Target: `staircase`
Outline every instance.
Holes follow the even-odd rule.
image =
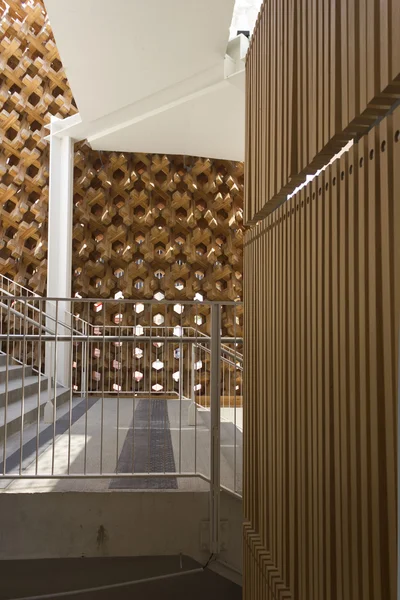
[[[20,431],[21,425],[22,401],[24,405],[23,409],[24,427],[33,423],[37,422],[39,410],[39,420],[43,420],[44,409],[48,399],[48,378],[37,373],[29,366],[23,366],[4,354],[0,354],[0,443],[3,442],[6,430],[8,437]],[[69,399],[69,390],[59,385],[56,389],[56,401],[58,407]],[[6,398],[7,361],[8,363],[8,393]],[[54,388],[51,394],[51,400],[54,400]]]

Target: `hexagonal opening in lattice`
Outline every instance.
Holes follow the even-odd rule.
[[[93,357],[96,358],[100,358],[101,354],[101,352],[100,348],[94,348],[93,351]]]
[[[204,300],[204,296],[200,293],[197,292],[194,297],[194,301],[195,300],[202,302]]]
[[[119,299],[123,299],[124,297],[123,293],[121,292],[123,291],[119,291],[114,294],[114,299],[118,300]]]
[[[112,363],[112,368],[115,370],[120,370],[121,368],[121,362],[115,359],[114,359]]]
[[[200,360],[198,360],[198,361],[194,363],[194,369],[196,370],[200,370],[202,368],[203,364],[204,363]]]
[[[140,382],[143,378],[143,373],[139,371],[135,371],[134,374],[134,378],[136,382]]]
[[[118,168],[113,174],[113,179],[119,182],[123,180],[125,176],[124,172],[120,169]]]
[[[134,355],[136,359],[140,360],[143,356],[143,350],[140,348],[135,348],[134,351]]]
[[[102,206],[96,203],[91,207],[91,211],[93,215],[97,217],[101,217],[103,210]]]
[[[157,358],[152,364],[152,368],[158,371],[162,369],[163,369],[164,365],[163,361]]]
[[[187,211],[182,207],[179,207],[176,211],[176,218],[180,220],[182,220],[186,219],[187,215]]]
[[[164,344],[163,342],[153,342],[153,346],[157,348],[161,348]]]
[[[112,247],[113,251],[117,253],[117,254],[121,254],[124,248],[124,245],[122,241],[118,240],[114,242],[113,241]]]
[[[180,279],[176,280],[174,285],[175,287],[178,291],[182,291],[184,289],[185,285],[185,281],[183,279]]]
[[[186,241],[186,238],[184,234],[178,234],[175,238],[175,242],[179,245],[183,245]]]
[[[112,217],[112,224],[116,227],[118,228],[119,227],[123,224],[123,220],[122,216],[117,213],[117,214]]]
[[[182,337],[183,333],[183,327],[179,326],[175,326],[173,330],[173,335],[177,337]]]
[[[133,259],[136,265],[140,266],[144,261],[144,255],[140,252],[136,252],[133,257]]]
[[[26,169],[26,173],[29,177],[34,178],[37,174],[39,171],[38,167],[32,164]]]
[[[165,320],[164,316],[160,313],[157,313],[153,318],[154,325],[155,324],[159,326],[163,324]]]
[[[113,390],[116,391],[121,391],[122,387],[122,386],[115,383],[113,385]]]
[[[94,371],[92,373],[92,379],[95,381],[100,381],[101,377],[101,376],[100,372]]]
[[[174,312],[176,312],[178,314],[182,314],[184,310],[184,305],[180,304],[175,304],[173,308]]]
[[[97,312],[95,313],[101,312],[103,307],[103,304],[100,300],[99,302],[94,303],[94,312]]]
[[[221,279],[216,282],[216,287],[218,291],[224,291],[226,288],[227,290],[227,283],[225,280]]]
[[[163,229],[166,225],[166,221],[164,217],[160,216],[155,219],[155,225],[159,230]]]
[[[180,266],[185,265],[187,261],[187,257],[182,253],[179,253],[176,257],[176,263]]]
[[[205,211],[207,207],[207,203],[202,199],[198,199],[196,202],[196,207],[200,212],[204,212]]]
[[[136,290],[140,290],[141,289],[144,287],[144,283],[143,279],[139,278],[136,278],[133,283],[133,285]]]
[[[175,359],[179,359],[180,357],[180,348],[176,348],[174,351],[174,357]]]
[[[164,243],[158,242],[155,246],[154,250],[155,250],[156,255],[160,257],[164,256],[165,254],[166,248]]]
[[[162,279],[165,275],[165,271],[162,269],[157,269],[154,274],[157,279]]]
[[[156,196],[156,197],[154,200],[154,204],[156,208],[160,210],[164,209],[166,205],[166,201],[161,197],[160,196]]]
[[[82,269],[81,267],[77,267],[74,271],[74,275],[75,277],[79,277],[82,273]]]
[[[199,229],[203,231],[207,229],[208,227],[208,221],[204,218],[202,218],[198,220],[197,224]]]
[[[180,377],[180,373],[181,372],[177,371],[172,374],[172,378],[176,381],[179,381]]]
[[[34,92],[32,92],[28,98],[28,102],[33,106],[35,106],[39,103],[40,99],[40,96]]]
[[[163,386],[160,384],[155,384],[152,386],[152,390],[156,392],[159,392],[163,390]]]
[[[165,298],[165,294],[163,292],[159,291],[157,291],[154,295],[154,299],[158,300],[156,301],[161,301]]]
[[[155,176],[156,181],[160,184],[162,184],[166,181],[167,177],[167,174],[162,170],[161,170],[157,172]]]
[[[135,181],[133,186],[135,190],[136,191],[140,193],[144,191],[145,187],[145,182],[140,179],[136,181]]]
[[[95,280],[94,285],[96,289],[100,289],[102,285],[102,279],[100,278],[95,278]]]
[[[113,316],[113,320],[116,325],[121,324],[123,320],[123,314],[121,313],[117,313]]]
[[[195,275],[196,279],[201,280],[203,279],[205,275],[204,273],[205,272],[200,269],[199,269],[195,271]]]
[[[94,177],[91,182],[90,185],[93,189],[98,190],[102,187],[102,182],[98,177]]]
[[[124,276],[124,270],[120,267],[114,270],[114,276],[118,279]]]
[[[16,130],[14,128],[10,127],[6,132],[6,137],[11,141],[13,141],[17,135],[18,134]]]
[[[143,303],[136,303],[135,306],[135,312],[138,314],[142,313],[144,311],[145,307]]]
[[[113,202],[114,204],[118,209],[123,207],[125,203],[125,199],[120,195],[116,195],[118,196],[114,197]]]
[[[146,166],[142,161],[138,161],[135,166],[135,171],[139,174],[141,175],[142,174],[146,171]]]
[[[143,206],[139,205],[137,205],[134,209],[134,215],[139,218],[140,218],[144,217],[145,213],[145,209]]]
[[[207,251],[207,247],[202,243],[196,246],[196,254],[200,256],[201,256],[205,255]]]
[[[143,233],[141,232],[137,232],[135,235],[135,242],[139,245],[140,245],[145,242],[145,237]]]
[[[200,384],[196,384],[193,389],[195,390],[193,391],[200,391],[202,388],[202,384],[198,383]]]
[[[7,61],[7,65],[13,70],[19,65],[19,61],[17,57],[15,55],[11,54]]]
[[[134,333],[136,336],[140,336],[144,335],[144,329],[142,325],[136,325],[134,328]]]
[[[218,236],[217,234],[216,241],[217,245],[220,247],[224,244],[226,243],[226,238],[223,234],[219,234]]]
[[[204,317],[201,315],[195,315],[194,317],[194,321],[196,325],[202,325],[204,321]]]

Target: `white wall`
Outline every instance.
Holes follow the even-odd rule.
[[[185,554],[201,562],[208,560],[209,553],[200,549],[200,525],[209,518],[209,494],[205,492],[158,491],[108,491],[97,492],[4,493],[0,495],[0,559],[23,559],[110,556],[145,556]],[[221,553],[221,559],[241,572],[242,552],[242,530],[241,501],[222,492],[221,497],[221,519],[228,521],[227,551]]]

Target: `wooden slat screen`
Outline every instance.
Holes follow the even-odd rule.
[[[400,295],[400,106],[310,183],[245,236],[245,375],[244,472],[244,599],[342,600],[395,600],[397,579],[397,359]]]
[[[314,173],[326,164],[348,141],[367,131],[377,118],[385,115],[388,109],[400,96],[400,3],[395,0],[269,0],[264,0],[252,38],[246,61],[246,161],[245,220],[250,225],[274,211],[304,179],[307,173]]]

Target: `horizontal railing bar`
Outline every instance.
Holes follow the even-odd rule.
[[[45,325],[40,323],[29,317],[25,316],[25,314],[0,301],[0,307],[28,323],[38,328],[49,333],[53,333],[53,330]],[[45,319],[49,319],[57,323],[61,326],[67,329],[71,330],[71,326],[65,323],[58,320],[44,312],[42,312],[42,317]],[[72,332],[79,336],[84,335],[78,330],[72,328]],[[38,308],[33,306],[26,307],[35,310],[38,312],[40,312]],[[14,301],[24,302],[24,299],[18,299]]]
[[[234,491],[221,484],[220,486],[221,490],[236,498],[240,500],[242,500],[242,495],[237,492]]]
[[[181,478],[198,477],[209,483],[209,478],[199,473],[192,472],[186,473],[136,473],[120,473],[112,472],[114,473],[90,474],[72,474],[74,473],[66,474],[21,474],[17,473],[13,474],[12,473],[0,474],[0,480],[5,479],[97,479],[120,478],[124,478],[128,479],[133,478],[142,478],[146,477],[157,478]]]
[[[221,351],[222,352],[228,355],[232,358],[236,358],[239,362],[243,362],[243,355],[239,353],[236,353],[226,348],[222,348]],[[195,345],[201,349],[202,349],[208,353],[210,353],[210,349],[202,345],[202,343],[198,343]],[[241,342],[237,340],[241,340],[243,338],[234,338],[234,342],[232,343],[241,343]],[[228,362],[233,365],[235,365],[235,363],[234,363],[223,357],[222,356],[222,360],[224,360]],[[237,368],[242,369],[242,367],[240,367],[236,364]]]
[[[157,306],[168,305],[177,305],[175,304],[196,306],[209,305],[232,306],[242,306],[244,302],[228,301],[213,301],[205,300],[201,301],[189,300],[163,300],[159,301],[152,299],[138,299],[126,298],[122,299],[98,298],[75,298],[34,296],[30,297],[20,296],[0,296],[0,300],[10,300],[8,299],[22,300],[35,303],[36,302],[71,302],[75,304],[86,303],[98,303],[100,302],[106,304],[144,304]]]
[[[198,337],[178,336],[162,336],[156,337],[153,335],[148,336],[116,335],[109,336],[93,335],[82,335],[78,336],[64,335],[58,335],[20,334],[0,334],[0,341],[4,341],[8,339],[11,341],[38,341],[47,342],[51,341],[62,342],[80,341],[85,342],[102,342],[104,336],[107,342],[117,342],[128,341],[140,343],[158,340],[163,341],[177,343],[194,343],[198,342]],[[243,343],[242,338],[221,337],[221,341],[226,344],[231,343]],[[210,343],[210,338],[202,340],[204,343]]]

